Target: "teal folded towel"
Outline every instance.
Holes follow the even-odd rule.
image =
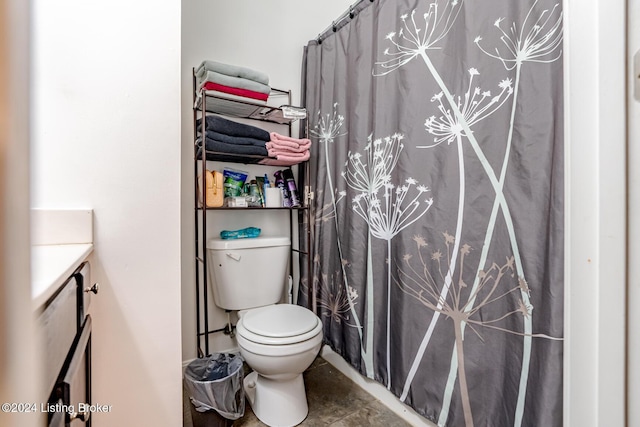
[[[261,228],[251,227],[247,227],[247,228],[236,230],[231,231],[227,230],[220,231],[220,237],[223,239],[230,239],[251,238],[255,238],[259,236],[261,232]]]

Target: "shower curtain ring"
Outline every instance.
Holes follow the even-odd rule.
[[[332,23],[332,28],[333,32],[336,32],[337,30],[336,22],[334,20]]]
[[[352,4],[349,8],[349,15],[350,19],[353,19],[355,15],[353,11],[353,6]]]

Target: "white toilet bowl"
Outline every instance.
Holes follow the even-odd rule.
[[[323,339],[322,324],[319,318],[308,309],[296,305],[286,304],[278,304],[249,310],[242,313],[236,327],[236,335],[241,354],[247,363],[254,371],[245,378],[244,385],[246,395],[255,415],[264,423],[273,427],[290,427],[301,423],[307,416],[308,408],[302,373],[311,365],[318,353]]]

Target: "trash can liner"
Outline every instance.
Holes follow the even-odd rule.
[[[184,374],[185,385],[192,403],[198,412],[203,412],[214,410],[224,417],[230,420],[236,420],[244,415],[245,403],[243,385],[243,360],[241,356],[227,353],[213,353],[213,355],[189,362]]]

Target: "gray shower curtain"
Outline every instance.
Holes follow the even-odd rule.
[[[562,4],[549,0],[380,0],[359,2],[350,18],[306,46],[303,67],[304,94],[312,140],[311,183],[313,192],[311,280],[301,282],[299,302],[314,305],[324,324],[325,341],[359,371],[382,384],[425,417],[441,426],[560,426],[562,422],[563,280],[563,163]]]

